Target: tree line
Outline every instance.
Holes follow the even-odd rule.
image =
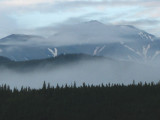
[[[160,84],[152,82],[150,83],[143,83],[141,82],[137,84],[133,80],[133,83],[128,85],[120,84],[114,84],[88,85],[84,83],[80,86],[77,86],[75,82],[73,85],[67,85],[59,86],[58,83],[55,87],[44,82],[42,88],[38,89],[32,89],[29,87],[22,87],[20,90],[16,88],[12,89],[11,90],[9,86],[5,85],[0,85],[0,119],[5,120],[160,120]]]

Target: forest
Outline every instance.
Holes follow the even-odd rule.
[[[133,83],[128,85],[118,84],[111,84],[109,83],[105,85],[104,84],[98,85],[89,85],[84,83],[80,86],[77,86],[76,83],[69,85],[59,86],[58,84],[53,86],[48,83],[44,82],[42,88],[38,89],[31,89],[30,87],[18,89],[17,88],[11,89],[6,85],[0,85],[0,119],[3,120],[160,120],[160,84],[152,82],[150,83],[144,83],[140,82],[136,84],[134,80]]]

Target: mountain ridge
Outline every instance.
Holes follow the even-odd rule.
[[[37,59],[25,61],[15,61],[8,59],[10,58],[2,57],[0,55],[0,69],[1,67],[5,68],[3,67],[13,70],[28,71],[33,70],[39,68],[41,69],[47,67],[47,69],[52,68],[57,68],[57,67],[69,64],[76,64],[83,61],[96,60],[111,60],[110,58],[106,58],[102,56],[93,56],[85,54],[65,54],[67,55],[62,54],[54,58],[52,57],[53,58]]]
[[[82,53],[92,55],[104,56],[115,59],[124,60],[141,61],[139,60],[146,61],[160,58],[160,39],[155,36],[137,28],[133,26],[127,25],[106,25],[98,21],[89,21],[81,23],[72,25],[62,26],[57,29],[57,33],[52,35],[47,39],[42,38],[39,36],[35,38],[28,38],[22,37],[23,35],[14,34],[8,37],[12,38],[8,40],[7,44],[0,39],[0,55],[7,57],[13,60],[21,61],[22,60],[41,59],[45,58],[54,57],[61,54],[69,54],[76,53],[74,54]],[[14,43],[12,42],[15,36],[20,36],[24,39],[16,39]]]

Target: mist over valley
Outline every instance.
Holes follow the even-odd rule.
[[[122,84],[131,84],[134,79],[137,83],[140,82],[157,82],[160,80],[159,71],[160,66],[159,62],[160,54],[160,39],[157,37],[133,26],[127,25],[107,25],[95,20],[93,21],[83,22],[75,24],[61,25],[57,26],[54,31],[50,28],[48,32],[53,33],[47,37],[36,35],[14,34],[8,36],[0,39],[0,56],[5,56],[0,58],[0,84],[9,84],[12,88],[15,87],[19,88],[22,86],[29,86],[32,88],[40,88],[43,82],[51,83],[54,86],[58,84],[63,85],[67,84],[72,85],[75,81],[78,85],[82,85],[83,83],[96,85],[101,84],[113,83]]]

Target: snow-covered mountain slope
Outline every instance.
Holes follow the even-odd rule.
[[[11,59],[16,60],[23,60],[38,59],[50,57],[54,57],[60,54],[75,53],[83,53],[93,55],[101,55],[116,59],[122,60],[126,60],[139,61],[141,60],[146,62],[147,61],[158,59],[160,58],[160,39],[155,36],[144,31],[129,25],[106,25],[97,21],[91,21],[72,25],[66,25],[56,28],[57,33],[52,35],[46,39],[40,36],[20,35],[14,34],[1,39],[0,40],[0,56],[5,56]]]

